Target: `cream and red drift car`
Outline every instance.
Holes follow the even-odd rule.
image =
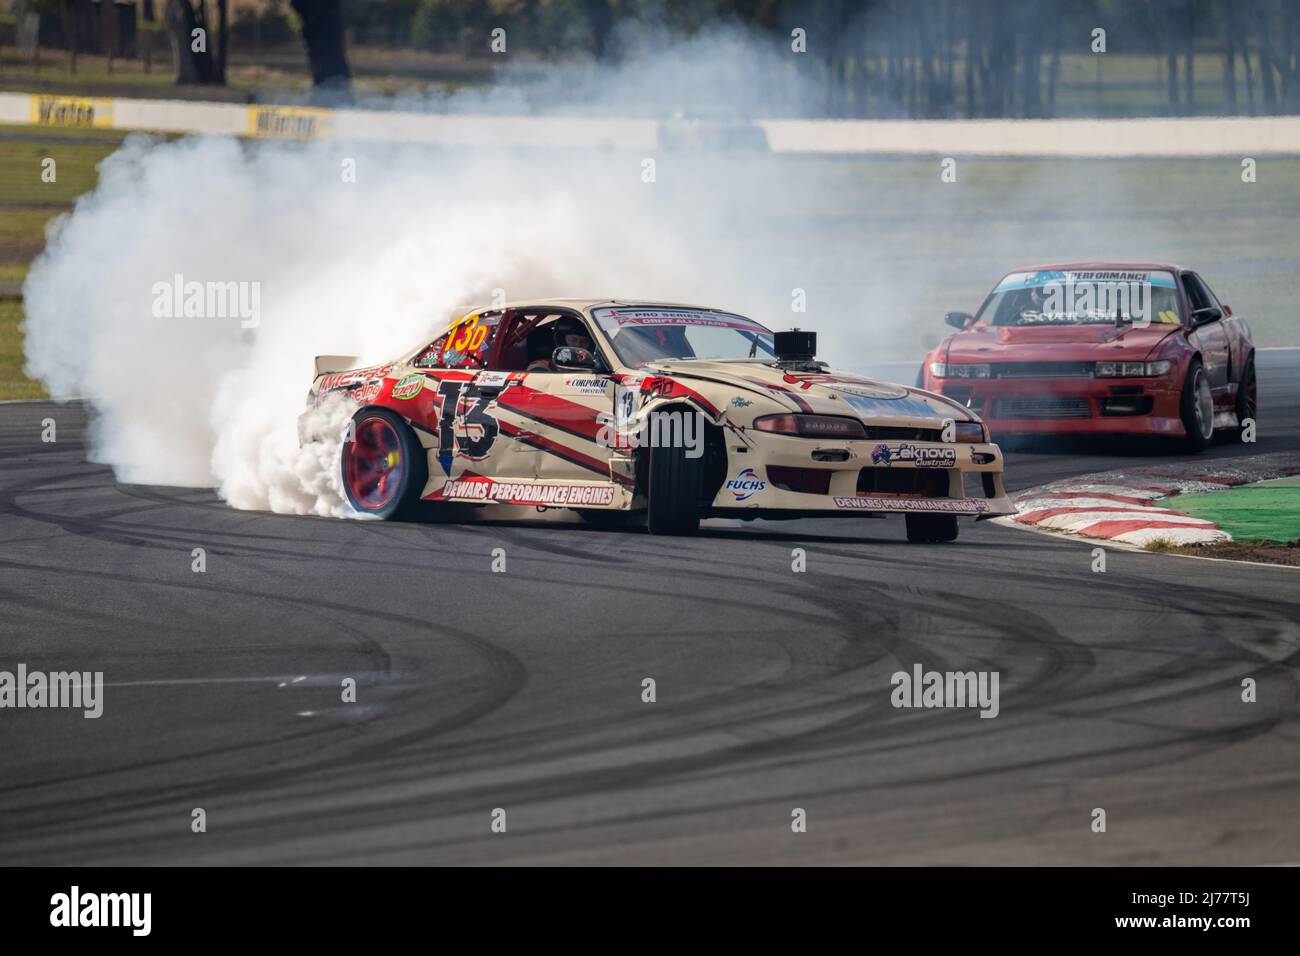
[[[815,358],[815,334],[797,331],[774,333],[751,319],[713,309],[647,302],[547,300],[475,311],[458,318],[437,336],[388,364],[358,369],[350,358],[318,356],[310,400],[315,405],[342,395],[358,405],[341,452],[341,478],[347,497],[358,512],[382,518],[407,518],[455,503],[572,509],[589,522],[614,525],[644,519],[652,533],[691,533],[705,517],[769,518],[905,514],[909,541],[953,541],[959,515],[986,517],[1014,512],[1002,485],[1003,457],[976,414],[941,395],[831,371]]]

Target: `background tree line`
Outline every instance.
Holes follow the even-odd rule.
[[[347,45],[420,50],[471,60],[490,58],[490,31],[505,28],[511,60],[617,63],[648,29],[690,36],[722,25],[742,28],[788,51],[793,30],[805,32],[806,54],[782,59],[818,93],[816,101],[796,104],[801,114],[836,117],[946,118],[1300,113],[1300,0],[115,0],[12,0],[15,9],[41,14],[41,31],[61,36],[55,44],[88,49],[121,47],[138,20],[169,34],[179,83],[224,83],[228,48],[237,54],[304,40],[316,88],[348,92]],[[193,29],[202,27],[210,38],[203,50],[193,50]],[[778,76],[764,79],[765,86],[781,85]]]

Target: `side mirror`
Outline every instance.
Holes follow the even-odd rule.
[[[960,330],[965,329],[970,322],[973,321],[973,317],[970,313],[952,311],[945,314],[944,319],[946,324]]]
[[[567,346],[561,346],[554,350],[552,356],[552,364],[555,369],[578,370],[595,370],[598,365],[597,357],[593,352],[587,349]]]
[[[1223,312],[1218,307],[1206,307],[1193,312],[1192,317],[1194,325],[1199,326],[1220,320],[1223,316]]]
[[[1229,305],[1225,303],[1221,303],[1224,315],[1230,318],[1233,314],[1233,311]]]

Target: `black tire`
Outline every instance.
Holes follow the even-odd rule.
[[[647,527],[651,534],[684,535],[698,531],[700,518],[699,499],[701,494],[704,456],[688,459],[685,448],[656,447],[650,449],[647,497]]]
[[[428,481],[428,462],[427,453],[412,430],[400,416],[386,409],[372,407],[358,410],[353,416],[351,438],[344,443],[340,457],[340,474],[342,486],[349,503],[360,513],[386,520],[408,520],[422,516],[424,509],[420,496]],[[375,478],[375,493],[367,494],[366,489],[378,470],[393,482],[393,487],[379,492],[381,478]],[[381,457],[387,460],[387,467],[371,465]],[[374,440],[382,435],[385,440],[383,449]],[[395,461],[390,456],[394,450],[399,455]]]
[[[959,527],[956,515],[921,513],[909,513],[905,515],[908,541],[912,543],[946,543],[958,539]]]
[[[1206,397],[1209,393],[1209,385],[1200,358],[1194,358],[1190,364],[1183,385],[1180,406],[1180,414],[1185,430],[1184,449],[1197,454],[1209,447],[1213,439],[1213,400],[1211,395],[1207,409]],[[1208,424],[1205,417],[1208,413]]]
[[[644,513],[620,510],[578,509],[576,513],[584,523],[594,528],[609,530],[621,529],[635,524],[637,520],[644,518]]]
[[[1239,428],[1244,428],[1243,423],[1248,419],[1258,422],[1257,391],[1257,382],[1253,354],[1247,361],[1239,383],[1236,399],[1236,410]]]

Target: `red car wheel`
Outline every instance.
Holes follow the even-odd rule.
[[[394,413],[381,409],[360,410],[353,418],[353,439],[345,442],[342,451],[342,482],[348,500],[357,511],[382,518],[401,517],[416,506],[427,477],[427,461],[422,448],[408,426]]]

